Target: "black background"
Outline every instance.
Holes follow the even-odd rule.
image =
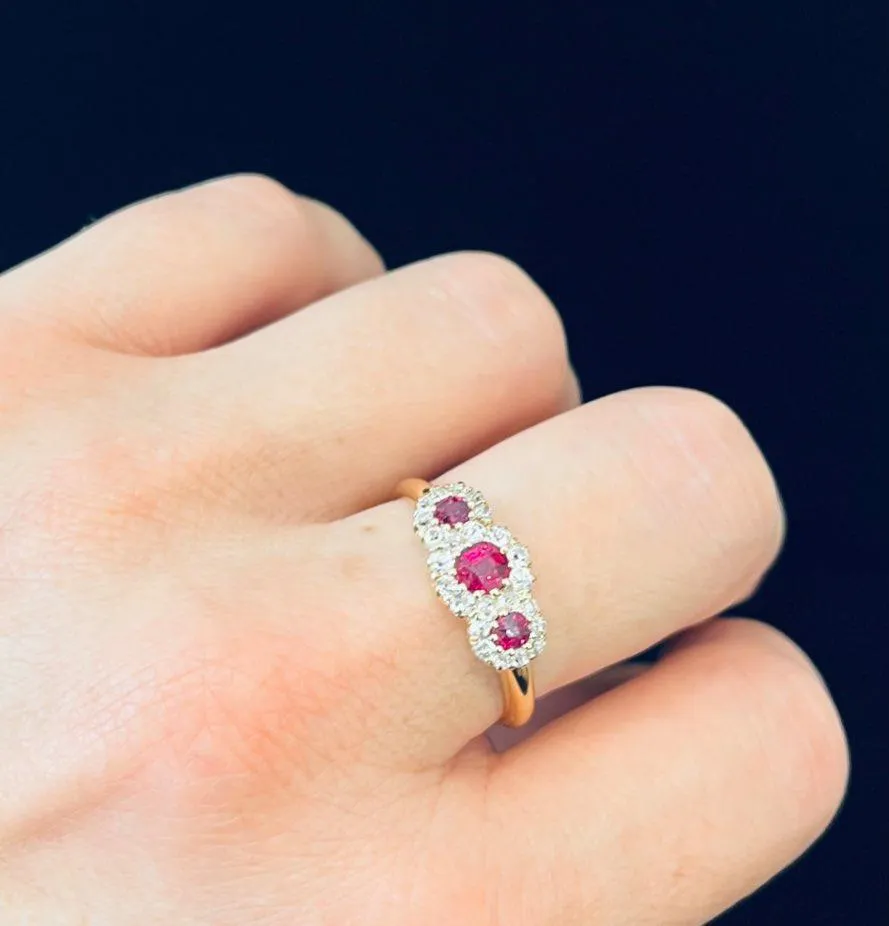
[[[375,242],[391,266],[452,248],[502,251],[525,266],[551,294],[564,316],[587,398],[642,383],[681,383],[714,392],[739,411],[764,447],[785,494],[791,530],[781,563],[747,612],[771,620],[800,641],[820,665],[846,718],[853,753],[853,779],[846,805],[830,833],[800,863],[719,923],[887,923],[885,826],[886,738],[887,579],[883,482],[887,345],[887,117],[886,26],[881,3],[747,3],[519,2],[208,4],[81,3],[3,3],[0,21],[0,269],[10,266],[125,202],[237,169],[262,171],[340,208]]]

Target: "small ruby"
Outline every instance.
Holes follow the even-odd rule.
[[[510,650],[520,648],[530,639],[531,631],[530,623],[524,615],[518,612],[510,612],[499,617],[492,633],[495,642],[502,650]]]
[[[506,555],[494,544],[487,542],[479,542],[465,549],[457,558],[455,563],[457,580],[472,592],[478,591],[491,592],[502,587],[511,570]]]
[[[453,525],[467,522],[470,517],[470,509],[468,503],[463,499],[457,496],[450,496],[438,502],[435,506],[434,511],[434,515],[437,521],[442,524]]]

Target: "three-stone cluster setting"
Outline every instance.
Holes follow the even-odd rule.
[[[527,549],[515,540],[507,529],[493,523],[489,506],[480,492],[462,483],[430,486],[417,500],[413,526],[429,552],[427,563],[437,593],[455,615],[466,620],[469,640],[476,657],[498,670],[522,668],[543,650],[545,642],[545,622],[531,594],[534,579]]]

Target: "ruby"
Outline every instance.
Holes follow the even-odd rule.
[[[469,547],[458,556],[455,563],[457,580],[472,592],[480,591],[491,592],[502,587],[511,570],[506,555],[494,544],[482,541]]]
[[[516,649],[524,645],[529,640],[531,633],[530,623],[524,615],[518,612],[510,612],[497,618],[492,635],[496,644],[503,650],[509,650]]]
[[[437,521],[442,524],[453,525],[467,522],[470,517],[470,508],[467,502],[463,499],[457,496],[450,496],[438,502],[435,506],[434,511],[434,515]]]

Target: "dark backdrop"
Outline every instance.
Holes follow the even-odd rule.
[[[800,641],[820,664],[847,721],[853,752],[851,795],[830,834],[800,863],[720,923],[885,923],[885,805],[887,688],[881,663],[887,656],[886,500],[881,477],[889,460],[877,437],[885,428],[887,263],[887,121],[886,28],[880,4],[869,2],[633,2],[626,0],[476,2],[250,3],[25,2],[6,1],[0,14],[0,270],[130,200],[236,169],[262,171],[339,207],[376,243],[391,266],[448,249],[481,248],[503,252],[526,266],[561,307],[587,397],[643,383],[682,383],[714,392],[739,410],[765,449],[785,493],[790,529],[784,558],[748,611],[771,620]]]

